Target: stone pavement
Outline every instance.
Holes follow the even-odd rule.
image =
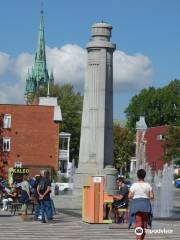
[[[110,239],[131,240],[135,239],[134,229],[128,230],[127,227],[120,224],[91,224],[83,223],[80,217],[62,213],[58,212],[53,222],[44,224],[39,222],[32,221],[31,219],[23,222],[18,215],[12,216],[7,212],[0,212],[0,240],[38,240],[42,239],[44,240],[49,239],[53,240],[64,239],[77,239],[82,240],[99,239],[97,240]],[[148,233],[146,239],[148,240],[152,239],[156,240],[167,239],[176,240],[180,239],[180,221],[155,221],[154,224],[154,230],[169,231],[172,233]],[[32,219],[32,216],[28,217]]]
[[[43,224],[39,222],[33,222],[31,215],[29,220],[23,222],[18,215],[12,216],[7,212],[0,212],[0,240],[44,240],[49,239],[53,240],[62,239],[69,239],[87,240],[96,239],[100,240],[107,239],[111,240],[115,239],[124,240],[131,240],[135,239],[134,229],[128,230],[127,226],[119,224],[91,224],[83,223],[81,219],[81,209],[77,208],[72,201],[73,196],[53,196],[54,201],[57,209],[57,215],[55,216],[55,220],[51,223]],[[176,213],[172,219],[166,220],[159,220],[153,221],[153,233],[147,233],[146,240],[166,240],[164,239],[179,240],[180,238],[180,189],[175,189],[175,197],[174,204]]]

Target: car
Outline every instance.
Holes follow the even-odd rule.
[[[54,193],[55,195],[64,194],[72,194],[73,187],[73,183],[71,183],[57,182],[53,184],[52,188],[54,189]]]
[[[180,178],[177,178],[175,181],[175,186],[176,188],[180,188]]]

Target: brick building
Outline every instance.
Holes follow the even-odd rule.
[[[163,159],[164,151],[163,144],[164,146],[164,137],[167,133],[168,129],[168,126],[166,125],[162,126],[160,126],[149,128],[148,128],[145,134],[146,148],[146,157],[148,165],[149,165],[155,170],[162,170],[163,168],[164,163]]]
[[[7,174],[9,167],[13,167],[17,164],[22,163],[22,167],[28,167],[30,170],[30,174],[34,174],[39,173],[39,169],[46,168],[57,171],[58,169],[59,141],[59,122],[62,120],[60,107],[57,104],[57,98],[45,97],[47,98],[39,98],[39,105],[34,105],[0,104],[0,151],[1,175],[5,169]]]
[[[140,119],[136,124],[136,152],[135,156],[131,160],[131,172],[141,167],[145,167],[147,165],[151,167],[155,171],[164,169],[163,168],[164,162],[163,160],[164,150],[163,146],[164,142],[164,137],[167,133],[168,129],[167,125],[148,128],[147,127],[144,117],[140,117]]]

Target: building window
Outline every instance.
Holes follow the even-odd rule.
[[[10,150],[10,138],[3,138],[3,151],[5,152],[9,152]]]
[[[161,140],[162,141],[166,140],[165,135],[161,134],[158,134],[157,136],[157,140]]]
[[[68,148],[68,138],[61,138],[60,143],[60,149],[63,150],[67,150]]]
[[[3,120],[3,128],[11,128],[11,115],[9,114],[5,114]]]

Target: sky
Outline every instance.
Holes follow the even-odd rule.
[[[111,41],[116,43],[116,50],[114,54],[114,119],[125,120],[125,116],[124,111],[133,96],[138,93],[141,89],[152,86],[156,87],[162,87],[166,85],[175,78],[180,79],[180,1],[175,0],[80,0],[0,0],[0,103],[23,103],[23,98],[26,78],[28,69],[32,67],[37,44],[37,35],[40,18],[40,13],[41,5],[43,4],[44,13],[46,48],[47,62],[49,71],[53,70],[56,83],[62,84],[67,83],[72,83],[76,89],[83,93],[86,64],[86,51],[85,47],[91,36],[91,25],[102,20],[109,23],[113,26]]]

